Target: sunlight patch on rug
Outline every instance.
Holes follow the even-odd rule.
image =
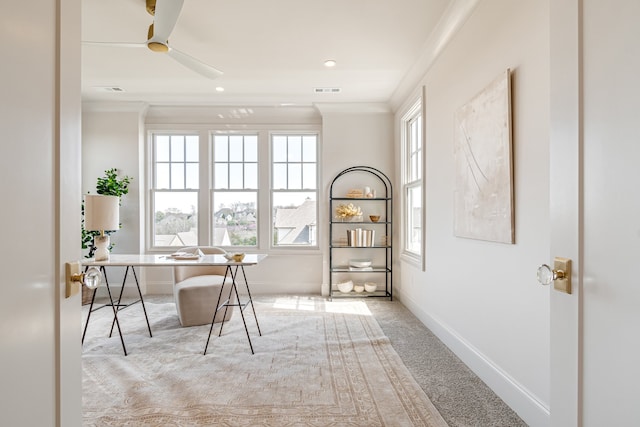
[[[149,338],[140,304],[118,314],[129,354],[124,357],[119,337],[107,338],[111,320],[107,308],[92,314],[83,353],[83,417],[85,426],[371,426],[446,426],[445,422],[404,366],[364,303],[358,300],[329,302],[319,297],[260,297],[255,299],[255,307],[263,336],[258,336],[255,320],[249,308],[245,314],[255,353],[251,354],[241,318],[237,309],[219,338],[215,327],[206,357],[202,354],[209,330],[209,325],[185,328],[179,326],[174,303],[146,304],[154,337]]]

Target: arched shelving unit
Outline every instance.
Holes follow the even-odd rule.
[[[392,299],[392,272],[393,198],[391,181],[382,171],[369,166],[352,166],[338,173],[331,183],[329,194],[329,298],[370,297],[384,297]],[[363,217],[347,220],[337,217],[336,210],[341,205],[353,204],[362,209]],[[374,283],[378,286],[375,291],[341,292],[336,285],[350,280],[356,285],[367,283]],[[370,220],[369,215],[380,215],[378,222]],[[359,267],[353,265],[362,265],[362,261],[371,262],[371,266]],[[369,194],[364,194],[365,187],[371,190]],[[362,189],[363,195],[353,195]],[[362,230],[359,234],[358,229]]]

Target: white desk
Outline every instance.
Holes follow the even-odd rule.
[[[127,353],[118,318],[118,311],[138,302],[142,304],[150,336],[152,337],[151,330],[136,272],[134,267],[163,267],[186,266],[226,266],[225,279],[229,276],[232,280],[232,285],[227,298],[223,300],[222,287],[218,298],[204,352],[206,354],[214,323],[215,313],[223,308],[227,310],[229,306],[238,306],[243,322],[252,353],[253,349],[243,311],[249,304],[252,308],[259,334],[261,334],[246,276],[243,267],[255,265],[266,258],[267,254],[246,254],[242,262],[229,261],[221,255],[205,255],[195,259],[177,259],[167,255],[125,254],[111,254],[109,261],[96,261],[92,259],[82,260],[82,265],[86,267],[94,266],[99,267],[103,275],[110,302],[97,308],[93,308],[96,292],[94,291],[82,338],[83,343],[92,312],[107,306],[112,306],[114,317],[109,336],[111,337],[114,325],[117,326],[125,357]],[[126,267],[125,274],[119,296],[116,301],[112,296],[105,268],[115,266]],[[120,304],[129,269],[132,270],[140,299],[128,304]],[[237,286],[238,268],[241,271],[249,299],[243,304],[238,294]],[[238,304],[230,304],[231,292],[235,292]],[[219,337],[224,325],[224,317],[220,327]]]

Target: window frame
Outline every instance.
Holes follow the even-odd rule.
[[[198,195],[198,245],[211,245],[213,241],[213,167],[212,162],[213,136],[223,134],[258,134],[258,198],[257,247],[242,247],[222,246],[226,251],[241,250],[251,253],[257,253],[285,255],[306,253],[310,255],[320,253],[322,246],[322,222],[320,205],[323,195],[320,185],[322,172],[321,167],[322,127],[318,124],[311,123],[273,124],[250,124],[236,125],[217,122],[196,124],[176,123],[151,123],[145,125],[145,139],[144,144],[145,158],[144,167],[145,171],[144,194],[144,205],[141,210],[144,226],[144,244],[146,253],[169,253],[176,250],[177,246],[154,246],[154,212],[152,188],[154,173],[153,141],[154,135],[200,135],[200,187]],[[272,246],[273,216],[271,182],[271,134],[287,135],[315,135],[316,139],[316,216],[316,243],[313,247],[287,246]]]
[[[271,250],[281,251],[284,250],[320,250],[320,233],[318,232],[320,219],[319,214],[319,206],[321,194],[319,186],[320,180],[320,131],[271,131],[269,134],[269,196],[270,220],[269,245]],[[274,188],[274,166],[275,162],[274,157],[274,137],[279,136],[292,137],[299,136],[303,138],[306,136],[315,136],[315,162],[306,162],[315,164],[315,189],[304,188],[301,184],[301,188],[291,189]],[[307,245],[285,244],[280,245],[275,243],[275,220],[274,195],[277,193],[315,193],[315,227],[313,227],[313,233],[315,236],[315,243]],[[304,155],[301,150],[301,159],[298,163],[304,164]],[[301,171],[300,177],[304,185],[304,173]],[[279,161],[276,163],[297,163],[287,161]]]
[[[209,243],[215,246],[215,221],[214,217],[216,208],[215,205],[215,193],[254,193],[256,204],[256,245],[220,245],[220,247],[238,250],[254,250],[261,246],[261,237],[260,217],[262,216],[259,198],[261,189],[260,182],[260,177],[261,163],[259,146],[260,142],[260,137],[258,132],[233,132],[229,133],[219,132],[215,132],[210,134],[210,159],[209,166],[211,171],[208,189],[210,194],[209,212],[208,213],[211,225],[209,231]],[[255,136],[257,145],[256,150],[256,162],[245,162],[244,151],[243,147],[243,161],[232,161],[228,159],[226,162],[220,162],[216,161],[215,152],[215,141],[217,136],[225,136],[229,138],[235,136],[239,136],[243,137],[243,143],[245,143],[244,137]],[[228,182],[227,188],[217,188],[216,184],[215,163],[243,163],[243,168],[248,163],[256,163],[256,188],[245,188],[244,181],[245,177],[243,172],[243,188],[231,188],[230,182]],[[226,173],[230,176],[230,170]]]
[[[159,250],[170,248],[175,249],[177,246],[165,246],[155,245],[156,233],[155,215],[156,207],[156,199],[155,195],[159,193],[196,193],[196,198],[198,201],[201,190],[201,152],[200,147],[202,146],[201,137],[197,132],[191,131],[160,131],[149,133],[149,162],[146,163],[149,168],[149,181],[150,185],[147,186],[149,197],[147,205],[149,207],[147,216],[149,219],[147,223],[148,236],[147,240],[148,242],[147,247]],[[185,166],[184,188],[180,189],[164,188],[156,188],[157,180],[157,167],[159,162],[157,161],[156,136],[167,136],[171,139],[172,137],[179,136],[186,138],[196,136],[198,139],[198,184],[197,188],[187,188],[186,170]],[[196,223],[198,232],[198,242],[199,240],[199,230],[201,210],[199,202],[196,202],[196,216],[198,219]],[[187,161],[186,150],[186,145],[184,160],[180,162],[164,161],[160,162],[169,164],[169,173],[171,176],[171,163],[195,163]],[[169,178],[169,187],[171,187],[171,178]],[[171,156],[171,147],[169,151]]]
[[[402,117],[400,127],[401,131],[402,161],[401,169],[402,185],[402,206],[403,210],[402,223],[402,254],[405,259],[424,269],[425,263],[425,188],[424,184],[425,176],[425,123],[424,92],[423,95],[413,102]],[[420,196],[420,218],[418,218],[420,230],[420,239],[417,251],[410,244],[416,223],[413,212],[414,205],[410,193],[418,189]],[[414,148],[415,139],[414,126],[417,121],[418,147]]]

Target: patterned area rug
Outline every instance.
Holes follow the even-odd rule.
[[[251,354],[240,312],[236,310],[219,338],[215,327],[206,355],[202,355],[209,330],[209,325],[184,328],[180,327],[174,303],[145,303],[154,337],[149,338],[140,303],[118,313],[129,356],[124,356],[117,332],[112,338],[107,338],[112,316],[111,308],[105,308],[92,314],[83,351],[83,417],[85,426],[427,426],[446,426],[444,420],[408,372],[364,303],[357,300],[328,301],[319,297],[254,297],[255,309],[263,336],[258,335],[255,319],[250,308],[244,311],[255,354]]]

